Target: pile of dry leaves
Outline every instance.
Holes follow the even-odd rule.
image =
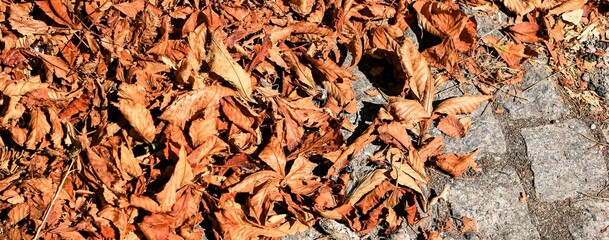
[[[472,121],[464,116],[492,97],[488,95],[463,96],[434,102],[435,89],[450,79],[465,81],[465,73],[479,76],[475,84],[487,95],[495,85],[521,79],[520,63],[534,52],[521,43],[545,42],[550,50],[562,42],[555,36],[566,23],[558,15],[583,10],[582,17],[597,13],[594,3],[574,0],[550,2],[511,0],[494,3],[482,0],[461,2],[480,9],[506,7],[514,14],[514,25],[505,29],[512,39],[476,38],[476,19],[465,14],[458,3],[425,1],[314,1],[310,0],[260,1],[55,0],[23,1],[0,1],[0,89],[1,93],[0,138],[0,216],[0,238],[17,239],[43,238],[48,239],[196,239],[207,238],[232,239],[275,238],[307,230],[322,218],[337,219],[362,234],[379,225],[389,234],[403,223],[414,224],[427,209],[428,166],[435,166],[456,177],[471,167],[476,169],[475,153],[442,153],[442,137],[431,137],[427,132],[433,125],[450,137],[464,137]],[[395,89],[383,89],[389,103],[380,110],[376,119],[363,133],[347,143],[340,129],[354,129],[346,116],[358,112],[350,71],[364,56],[385,59],[393,66]],[[385,146],[369,158],[375,170],[348,192],[346,186],[351,180],[346,168],[354,154],[372,142]],[[506,67],[488,72],[471,57],[482,51],[502,57]],[[433,46],[417,46],[403,34],[410,27],[423,30]]]

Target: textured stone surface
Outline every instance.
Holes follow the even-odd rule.
[[[532,66],[525,64],[530,66],[524,66],[528,69],[524,76],[523,82],[519,84],[522,90],[514,91],[513,86],[507,86],[503,88],[497,99],[512,119],[541,118],[553,120],[561,117],[569,112],[558,93],[555,81],[550,77],[550,73],[542,63],[536,66]],[[507,91],[515,95],[506,94]]]
[[[531,168],[534,174],[536,192],[543,201],[557,201],[578,196],[579,192],[588,193],[599,189],[607,183],[607,169],[601,152],[598,147],[594,147],[595,143],[582,136],[591,136],[588,128],[581,120],[568,120],[561,123],[523,129],[521,131],[526,143],[527,156],[533,161]]]
[[[481,158],[487,156],[494,156],[505,153],[506,149],[506,144],[501,126],[493,114],[493,109],[490,102],[483,104],[470,115],[472,119],[472,124],[468,132],[464,138],[455,138],[447,136],[444,137],[445,148],[445,152],[466,153],[480,149],[477,158]],[[474,94],[481,94],[472,86],[467,86],[463,87],[453,82],[449,82],[438,88],[436,100],[446,99],[451,97]],[[442,133],[435,128],[432,131],[432,135],[436,136]]]
[[[451,189],[448,194],[448,201],[452,208],[454,217],[461,218],[462,216],[476,218],[479,234],[484,239],[540,239],[539,235],[535,228],[532,224],[529,216],[526,203],[519,202],[519,195],[523,190],[516,173],[514,169],[510,167],[506,167],[499,172],[486,172],[472,179],[468,179],[452,180]]]
[[[609,202],[605,200],[587,200],[576,203],[576,207],[581,208],[582,210],[582,214],[576,223],[569,225],[569,229],[574,239],[588,240],[599,239],[597,240],[605,239],[609,239]]]

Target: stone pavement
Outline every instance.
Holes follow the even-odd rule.
[[[564,102],[556,82],[543,64],[529,65],[523,82],[514,86],[504,87],[491,103],[474,113],[472,129],[464,139],[446,138],[447,151],[464,153],[479,147],[481,151],[477,159],[484,171],[470,172],[459,178],[450,178],[440,173],[434,175],[432,187],[441,192],[443,185],[450,186],[446,202],[442,201],[431,209],[432,223],[423,226],[433,229],[440,229],[438,222],[452,221],[456,229],[441,234],[446,239],[609,239],[608,157],[604,146],[608,139],[609,126],[579,118]],[[470,234],[460,234],[460,221],[462,217],[476,218],[478,231]],[[467,86],[448,86],[454,90],[440,94],[440,98],[474,92]],[[408,239],[417,236],[402,230],[393,239]],[[522,89],[513,93],[519,95],[508,95],[509,88]],[[496,114],[496,109],[503,109],[503,114]]]
[[[433,171],[431,186],[436,195],[448,186],[447,198],[430,207],[429,216],[432,221],[427,221],[421,226],[405,226],[390,237],[394,239],[421,239],[421,227],[433,230],[444,229],[440,236],[446,239],[609,239],[609,177],[607,169],[609,160],[605,146],[609,138],[609,124],[594,122],[578,116],[564,101],[556,81],[543,62],[533,62],[525,65],[527,72],[522,83],[502,88],[492,102],[480,107],[472,115],[472,127],[464,139],[445,137],[446,151],[464,153],[480,148],[476,161],[483,168],[481,172],[468,171],[462,177],[454,178],[438,171]],[[378,109],[387,102],[379,95],[373,97],[366,95],[363,91],[374,88],[369,79],[379,81],[355,68],[353,72],[358,80],[352,81],[359,100],[360,115],[349,118],[358,129],[365,129],[370,123]],[[473,86],[461,86],[455,83],[446,83],[438,92],[437,100],[464,94],[477,94]],[[363,176],[372,169],[365,167],[365,156],[376,151],[378,147],[370,144],[356,156],[350,167],[353,175]],[[477,223],[477,232],[461,234],[462,217],[475,218]],[[325,236],[314,230],[285,239],[317,239]],[[329,222],[339,232],[345,232],[346,239],[357,239],[346,227],[334,222]],[[379,239],[373,231],[368,237],[372,239]],[[446,230],[446,224],[453,225],[452,230]],[[431,133],[436,135],[443,134],[436,130]]]
[[[389,238],[394,239],[422,239],[421,227],[433,230],[442,230],[441,237],[450,239],[609,239],[609,177],[608,173],[609,157],[607,149],[609,138],[609,123],[595,122],[585,117],[578,116],[579,111],[568,106],[553,73],[544,60],[534,59],[522,65],[527,71],[521,83],[503,87],[494,97],[492,102],[480,107],[472,116],[472,126],[464,139],[445,138],[447,152],[465,153],[480,148],[476,160],[482,168],[481,172],[470,171],[458,178],[452,178],[438,171],[433,171],[431,189],[437,194],[448,186],[446,201],[441,200],[429,209],[430,220],[419,226],[405,226]],[[370,69],[355,69],[352,71],[358,79],[352,82],[359,102],[360,114],[349,118],[359,130],[365,129],[378,111],[386,103],[380,95],[372,98],[363,92],[373,88],[371,81],[379,84],[387,81],[387,76],[372,76],[364,74]],[[497,19],[506,19],[500,11],[493,19],[476,15],[480,35],[502,36],[501,25]],[[606,69],[594,74],[586,74],[583,80],[602,91],[596,91],[602,96],[609,100],[609,76]],[[447,83],[437,90],[437,100],[459,95],[479,93],[474,87]],[[363,175],[371,170],[365,167],[365,154],[374,152],[378,147],[368,146],[355,158],[350,167],[354,175]],[[475,218],[477,223],[477,232],[462,233],[462,217]],[[290,239],[316,239],[322,235],[313,230]],[[350,231],[336,222],[334,226],[344,232]],[[413,33],[407,31],[406,35],[416,43]],[[368,237],[372,239],[378,239],[373,231]],[[443,134],[435,130],[432,135]]]

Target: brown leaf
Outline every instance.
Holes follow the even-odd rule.
[[[44,112],[39,109],[34,109],[30,116],[29,128],[31,129],[28,135],[28,139],[25,143],[26,148],[32,150],[36,149],[38,143],[40,143],[51,130],[51,126],[47,120],[46,116],[45,116]]]
[[[194,177],[191,167],[187,160],[187,155],[184,146],[181,146],[178,154],[179,160],[175,166],[174,171],[169,180],[165,185],[162,191],[157,194],[156,197],[158,201],[162,211],[166,212],[170,211],[172,207],[176,201],[176,193],[178,190],[186,185],[193,183]]]
[[[511,11],[521,16],[526,14],[534,10],[536,7],[541,1],[539,0],[528,1],[518,0],[502,0],[503,4]]]
[[[465,135],[466,131],[465,127],[455,115],[451,114],[441,118],[438,124],[437,128],[444,133],[449,136],[456,138],[463,138]]]
[[[10,211],[9,211],[7,215],[10,221],[10,224],[14,225],[15,224],[27,217],[30,213],[30,208],[28,204],[26,203],[21,203],[12,207]]]
[[[470,167],[476,171],[480,170],[477,164],[474,160],[475,157],[478,152],[478,149],[470,153],[460,155],[452,153],[448,153],[437,156],[435,161],[436,165],[454,177],[460,176],[464,172]]]
[[[467,21],[467,16],[457,7],[442,2],[418,1],[413,4],[413,5],[418,17],[419,24],[427,31],[439,37],[454,36],[458,36],[464,28]]]
[[[362,197],[367,194],[373,190],[384,181],[387,179],[386,170],[382,169],[378,169],[368,175],[357,187],[352,193],[349,197],[347,201],[353,207],[357,202],[359,202]]]
[[[218,34],[213,34],[209,46],[208,45],[207,60],[211,72],[220,76],[234,86],[242,97],[249,101],[253,101],[252,96],[252,84],[250,76],[231,56],[223,42],[218,36]]]
[[[388,105],[385,107],[388,111],[396,120],[400,121],[409,126],[416,124],[425,119],[430,117],[430,115],[425,109],[418,101],[396,97],[390,97]]]
[[[161,212],[162,210],[159,204],[151,198],[149,197],[136,195],[134,194],[130,196],[129,204],[134,207],[142,208],[143,209],[150,212],[155,213]]]
[[[455,97],[445,100],[441,103],[434,109],[434,113],[439,114],[445,114],[449,115],[451,114],[455,115],[460,114],[470,114],[479,106],[484,102],[492,98],[492,95],[463,95],[465,96]]]
[[[36,20],[28,14],[33,10],[33,5],[30,3],[11,3],[9,10],[9,16],[8,20],[12,28],[21,34],[25,36],[40,35],[46,34],[49,30],[49,26],[42,21]]]
[[[36,1],[36,5],[45,12],[45,14],[59,24],[66,26],[73,27],[75,26],[70,17],[68,13],[68,7],[72,7],[65,5],[69,2],[58,0],[43,0],[41,1]]]
[[[556,15],[575,10],[580,9],[589,1],[586,0],[567,0],[562,2],[560,5],[555,7],[549,11],[548,12],[549,15]]]
[[[220,86],[209,86],[202,89],[195,90],[184,93],[178,96],[159,118],[167,121],[183,129],[186,124],[189,121],[199,112],[208,108],[217,107],[223,97],[227,96],[231,96],[235,94],[234,90]]]
[[[143,11],[145,6],[145,1],[143,0],[136,0],[132,2],[125,2],[118,4],[111,5],[121,12],[127,16],[132,19],[134,19],[137,17],[137,13]]]
[[[507,33],[518,42],[536,43],[544,40],[538,36],[538,32],[540,29],[539,25],[533,22],[523,22],[509,27]]]
[[[433,85],[434,80],[431,75],[431,72],[426,60],[420,53],[414,44],[408,39],[406,39],[398,51],[398,52],[402,66],[410,77],[408,83],[410,89],[415,96],[421,103],[426,111],[431,112],[432,108],[432,104],[435,88],[434,83]]]
[[[132,151],[124,145],[120,145],[120,162],[122,170],[124,171],[132,177],[138,177],[143,174],[143,172],[137,160],[136,160]],[[129,180],[131,179],[127,179],[125,180]]]
[[[476,219],[467,217],[462,217],[461,221],[462,219],[463,226],[461,230],[462,233],[472,232],[476,232],[478,231],[477,228]]]
[[[281,142],[276,136],[271,136],[269,143],[265,147],[259,154],[260,159],[273,169],[276,172],[284,176],[285,176],[285,168],[287,160],[283,148],[282,140]]]
[[[135,130],[138,133],[148,142],[152,142],[154,140],[156,133],[156,129],[150,112],[147,108],[146,91],[143,87],[139,85],[123,83],[119,87],[118,95],[120,100],[115,104],[131,125]]]
[[[214,213],[220,227],[222,236],[227,239],[254,239],[260,236],[279,238],[288,234],[278,229],[260,226],[249,221],[246,217],[241,205],[230,199],[220,204],[220,211]]]

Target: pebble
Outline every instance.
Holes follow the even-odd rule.
[[[596,129],[596,125],[595,124],[591,124],[590,127],[591,130],[595,130]]]

